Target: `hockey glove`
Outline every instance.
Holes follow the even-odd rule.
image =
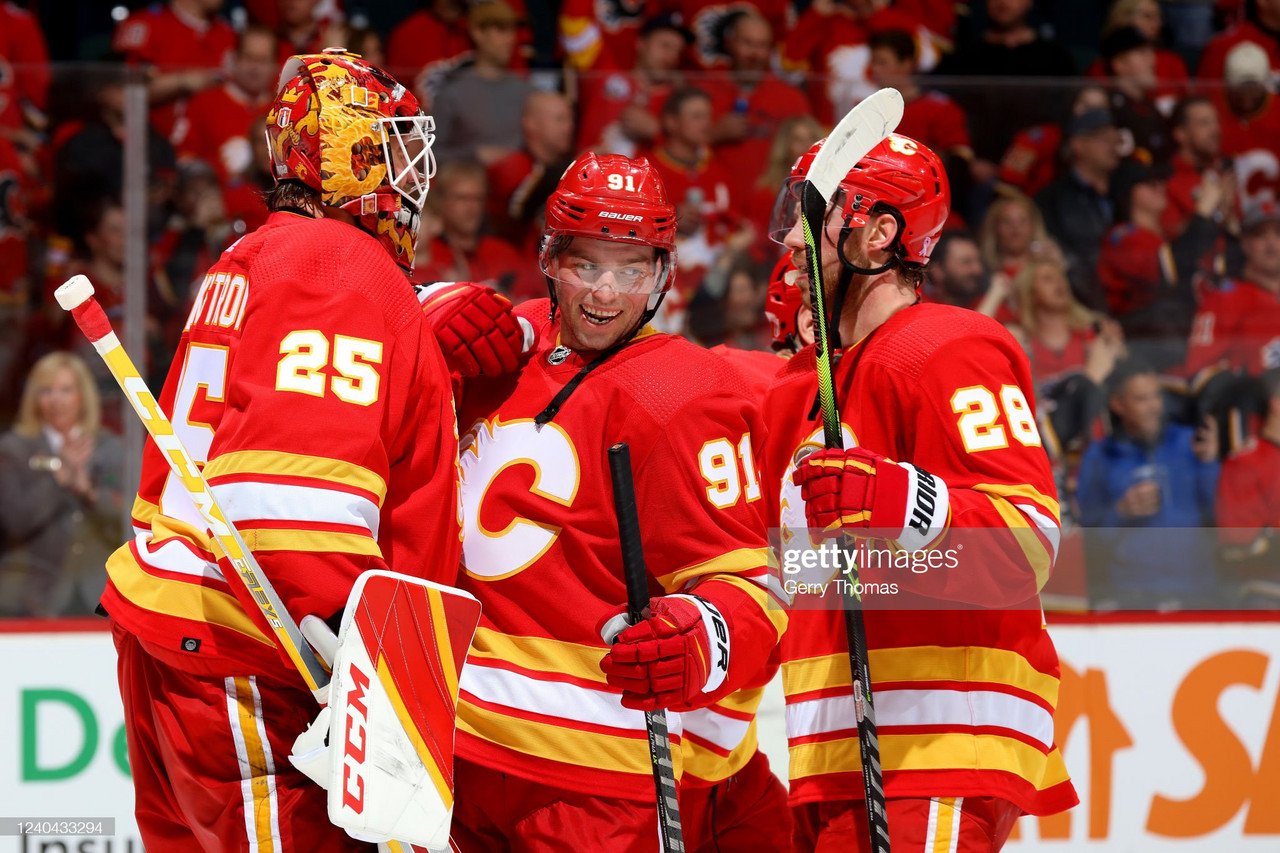
[[[801,488],[808,526],[822,530],[842,529],[856,534],[860,530],[875,530],[875,535],[895,539],[901,547],[910,551],[926,548],[945,532],[949,519],[948,489],[943,481],[913,465],[895,462],[864,448],[857,447],[845,450],[823,450],[805,458],[794,473],[793,482]]]
[[[700,696],[714,692],[724,681],[729,671],[730,645],[728,625],[718,609],[705,599],[692,595],[676,594],[650,600],[649,617],[619,631],[626,624],[625,613],[609,621],[602,632],[606,642],[612,642],[612,648],[601,663],[608,685],[622,690],[622,706],[636,710],[649,711],[676,706],[697,705]]]
[[[482,376],[499,376],[516,370],[522,362],[526,351],[531,350],[532,326],[512,314],[512,304],[506,297],[489,287],[472,282],[445,282],[418,287],[418,296],[428,324],[434,331],[449,368],[467,378]]]

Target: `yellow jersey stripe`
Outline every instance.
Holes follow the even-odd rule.
[[[988,494],[987,496],[1009,529],[1034,573],[1037,592],[1042,589],[1049,579],[1052,567],[1053,555],[1034,531],[1028,518],[1019,510],[1003,498]]]
[[[208,462],[204,470],[205,478],[209,480],[222,476],[259,474],[317,479],[343,486],[357,488],[375,495],[380,507],[385,497],[386,485],[382,477],[365,467],[337,459],[272,451],[237,451],[221,455]]]
[[[709,574],[735,573],[768,566],[769,556],[769,548],[744,548],[728,552],[711,559],[684,568],[658,578],[659,583],[669,594],[681,591],[691,581]]]
[[[1061,523],[1061,514],[1059,502],[1029,485],[1017,485],[980,483],[973,486],[973,490],[1008,499],[1015,498],[1023,498],[1038,504],[1050,514],[1056,522]]]
[[[468,657],[481,660],[490,659],[506,662],[533,672],[559,673],[603,685],[607,681],[599,665],[607,652],[604,648],[545,638],[509,635],[482,626],[477,629]]]
[[[343,533],[327,531],[282,529],[241,529],[241,535],[252,552],[283,551],[292,551],[316,553],[337,553],[377,557],[383,556],[378,543],[368,534]]]

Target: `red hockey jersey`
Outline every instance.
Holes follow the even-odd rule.
[[[950,490],[950,533],[963,528],[1013,529],[1019,546],[995,559],[964,562],[928,581],[934,603],[967,602],[971,605],[920,610],[867,609],[865,618],[886,792],[889,797],[990,796],[1005,798],[1029,814],[1050,814],[1074,806],[1076,797],[1054,739],[1053,715],[1060,681],[1057,656],[1043,623],[1036,592],[1047,578],[1057,549],[1059,510],[1050,469],[1036,425],[1028,360],[1008,332],[983,314],[943,305],[919,304],[900,311],[841,358],[834,376],[847,445],[857,444],[896,460],[909,461],[943,480]],[[793,804],[857,798],[862,790],[853,697],[842,612],[793,609],[782,649]],[[798,458],[823,444],[813,346],[789,360],[766,399],[767,432],[761,458],[771,523],[787,543],[805,527],[804,503],[791,479]],[[1017,609],[982,609],[971,604],[998,600]]]
[[[726,614],[735,647],[743,641],[762,651],[774,645],[785,624],[785,612],[769,602],[766,540],[751,437],[758,427],[755,406],[738,376],[720,359],[678,337],[648,331],[587,375],[550,422],[540,426],[534,420],[586,363],[577,353],[551,364],[558,325],[546,325],[531,360],[516,376],[468,384],[461,423],[468,426],[461,450],[464,551],[463,586],[483,603],[483,616],[460,684],[457,755],[476,763],[579,792],[652,802],[654,793],[643,714],[624,708],[599,667],[608,649],[600,635],[602,624],[625,607],[626,596],[606,452],[617,441],[630,443],[640,525],[652,595],[691,590],[730,607]],[[744,672],[731,661],[729,675],[712,702],[750,683],[759,673]],[[668,715],[677,772],[681,771],[682,714]],[[529,317],[545,317],[548,302],[540,299],[520,309]]]
[[[448,372],[409,283],[373,237],[345,223],[275,212],[264,226],[228,248],[210,270],[198,291],[159,402],[191,455],[200,464],[226,516],[239,530],[295,621],[313,613],[327,619],[342,609],[356,577],[367,569],[388,568],[445,583],[453,582],[460,548],[454,418]],[[112,619],[140,638],[151,653],[179,668],[216,675],[266,674],[297,678],[282,650],[276,655],[267,625],[229,566],[153,441],[147,442],[134,514],[135,539],[114,552],[107,565],[109,581],[102,600]]]
[[[1204,297],[1193,321],[1187,357],[1187,376],[1193,376],[1204,368],[1223,362],[1229,367],[1243,369],[1255,374],[1267,369],[1280,367],[1280,295],[1246,280],[1226,279]]]

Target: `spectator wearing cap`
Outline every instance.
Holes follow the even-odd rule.
[[[1068,51],[1058,43],[1044,38],[1029,22],[1032,0],[986,0],[987,27],[975,38],[963,44],[939,63],[935,73],[944,76],[1025,79],[1041,77],[1058,78],[1073,76],[1074,67]],[[1046,98],[1040,89],[1024,86],[1008,87],[987,84],[957,88],[953,95],[969,117],[974,151],[977,158],[989,167],[978,170],[994,176],[994,164],[998,163],[1018,130],[1057,118],[1052,112],[1053,98]]]
[[[421,0],[420,7],[393,28],[387,42],[387,70],[400,80],[414,79],[427,66],[452,59],[470,50],[472,46],[467,24],[466,5],[462,0]]]
[[[1161,4],[1155,0],[1118,0],[1112,6],[1103,27],[1103,41],[1112,33],[1124,27],[1136,27],[1155,47],[1155,76],[1158,82],[1155,92],[1156,100],[1163,110],[1172,105],[1184,90],[1189,76],[1186,64],[1180,55],[1162,45],[1163,18]],[[1099,57],[1087,70],[1087,76],[1095,78],[1110,77],[1104,57]]]
[[[1108,232],[1100,250],[1098,276],[1106,296],[1109,314],[1120,322],[1132,353],[1140,356],[1162,373],[1182,364],[1186,355],[1186,340],[1195,311],[1194,279],[1199,260],[1211,251],[1218,237],[1224,193],[1222,183],[1214,172],[1202,183],[1196,209],[1178,238],[1171,243],[1166,242],[1159,223],[1168,204],[1167,185],[1170,169],[1166,164],[1149,164],[1135,157],[1124,162],[1111,181],[1119,223]]]
[[[484,0],[473,5],[469,12],[469,31],[476,47],[471,59],[446,76],[434,97],[431,110],[435,120],[437,139],[434,153],[440,163],[472,158],[487,166],[519,149],[522,143],[521,120],[523,105],[533,87],[511,70],[516,47],[518,18],[506,0]]]
[[[1217,180],[1222,186],[1223,196],[1222,209],[1229,218],[1235,216],[1236,192],[1234,173],[1222,155],[1222,135],[1218,112],[1207,96],[1191,95],[1179,101],[1172,114],[1170,123],[1174,152],[1170,162],[1171,172],[1168,184],[1169,203],[1161,219],[1161,226],[1166,238],[1172,240],[1180,234],[1195,210],[1199,187],[1203,180]]]
[[[1111,108],[1109,94],[1101,85],[1087,84],[1074,93],[1070,106],[1062,120],[1043,123],[1018,131],[999,163],[997,177],[1002,189],[1010,188],[1032,198],[1052,182],[1058,172],[1059,156],[1063,141],[1063,126],[1071,117],[1090,110]]]
[[[1153,97],[1157,82],[1155,44],[1141,29],[1127,25],[1111,32],[1102,40],[1101,51],[1107,71],[1114,80],[1114,87],[1111,93],[1111,111],[1126,138],[1124,154],[1144,151],[1152,158],[1159,159],[1167,156],[1169,141],[1167,121]]]
[[[1091,308],[1101,308],[1105,303],[1096,279],[1097,259],[1101,240],[1115,220],[1114,206],[1110,198],[1110,180],[1120,161],[1120,134],[1108,110],[1091,110],[1070,119],[1065,129],[1065,161],[1063,173],[1036,197],[1048,230],[1063,250],[1070,266],[1072,285],[1081,301]]]
[[[1267,55],[1260,46],[1252,42],[1243,42],[1232,48],[1227,57],[1225,76],[1226,88],[1222,94],[1219,113],[1222,129],[1222,150],[1224,155],[1233,159],[1242,206],[1255,205],[1269,199],[1280,197],[1280,101],[1272,91],[1272,71]]]
[[[435,177],[422,219],[418,245],[418,257],[411,279],[418,284],[461,281],[479,282],[499,290],[517,301],[540,295],[544,292],[540,277],[533,282],[534,265],[508,242],[484,232],[486,197],[486,170],[478,162],[462,160],[442,165]]]
[[[887,29],[873,35],[869,42],[871,53],[869,75],[876,86],[897,88],[902,94],[905,102],[904,115],[896,131],[921,142],[943,157],[949,172],[955,172],[957,162],[964,162],[972,157],[967,119],[963,112],[953,100],[940,91],[923,89],[916,81],[919,72],[917,43],[911,32],[899,29]]]
[[[1227,548],[1227,557],[1242,568],[1264,568],[1261,577],[1273,583],[1280,582],[1280,573],[1276,571],[1275,550],[1280,544],[1276,539],[1280,532],[1280,368],[1262,373],[1259,413],[1261,425],[1256,436],[1223,463],[1217,497],[1219,542]]]
[[[767,159],[775,133],[783,120],[790,116],[806,113],[808,109],[804,94],[796,87],[776,77],[770,69],[775,40],[769,22],[761,15],[752,11],[741,11],[725,26],[724,45],[728,60],[728,69],[710,72],[702,87],[711,96],[713,117],[712,138],[714,156],[721,162],[731,179],[731,191],[735,198],[744,199],[749,193],[752,180],[761,164]]]
[[[628,2],[597,4],[595,0],[564,0],[559,9],[558,22],[559,41],[568,67],[581,71],[602,71],[631,69],[635,64],[637,40],[641,26],[648,20],[661,13],[666,5],[655,0],[632,0]]]
[[[545,202],[546,194],[537,192],[539,185],[559,178],[572,160],[574,131],[572,107],[565,96],[557,92],[533,91],[526,98],[521,117],[523,147],[488,166],[488,195],[489,227],[498,235],[519,247],[527,244],[537,236],[529,233],[530,227],[538,217],[540,204]],[[533,200],[534,195],[540,197],[539,203]]]
[[[1245,208],[1239,244],[1245,260],[1241,276],[1225,279],[1204,296],[1192,325],[1186,367],[1188,375],[1203,378],[1209,371],[1224,368],[1259,374],[1264,370],[1280,367],[1280,209],[1274,201],[1267,201]]]
[[[580,83],[578,147],[602,153],[615,153],[633,157],[640,150],[656,143],[661,133],[661,109],[667,98],[683,84],[684,77],[679,69],[683,51],[694,41],[693,33],[684,27],[677,15],[666,13],[645,20],[637,39],[635,66],[630,70],[600,71],[583,76]]]
[[[1243,43],[1253,44],[1261,49],[1266,59],[1269,72],[1280,68],[1280,0],[1254,0],[1246,20],[1216,36],[1205,46],[1197,71],[1199,77],[1206,80],[1221,80],[1226,76],[1227,58],[1233,49]]]
[[[146,68],[150,76],[149,91],[152,125],[175,145],[182,142],[188,130],[186,119],[187,99],[193,94],[216,85],[228,65],[236,44],[235,31],[219,16],[224,0],[171,0],[167,5],[153,5],[130,14],[115,30],[112,45],[114,51],[124,56],[128,64]]]
[[[1217,586],[1212,542],[1195,529],[1212,526],[1220,467],[1216,459],[1216,428],[1210,420],[1200,428],[1166,422],[1164,401],[1158,376],[1150,366],[1135,359],[1117,365],[1109,382],[1108,403],[1115,426],[1111,435],[1090,445],[1080,463],[1076,500],[1083,525],[1092,528],[1087,539],[1091,544],[1091,597],[1097,606],[1164,609],[1207,604],[1215,598]]]

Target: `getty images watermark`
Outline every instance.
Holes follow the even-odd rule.
[[[952,530],[930,548],[911,550],[900,547],[888,531],[861,531],[858,537],[834,535],[826,530],[771,530],[775,586],[792,609],[841,609],[855,602],[869,610],[1010,609],[1040,609],[1036,594],[1049,563],[1048,545],[1029,530]]]

